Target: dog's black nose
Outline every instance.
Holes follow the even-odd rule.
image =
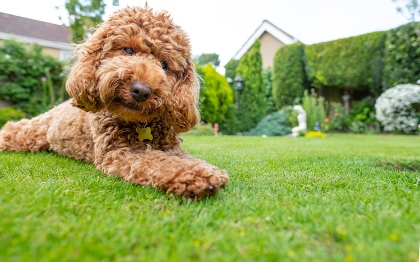
[[[147,86],[140,82],[136,81],[134,81],[130,86],[130,91],[132,98],[136,100],[138,102],[143,102],[147,100],[151,95],[152,94],[152,90]]]

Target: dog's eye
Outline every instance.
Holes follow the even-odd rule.
[[[125,55],[131,56],[135,54],[135,52],[132,48],[126,47],[122,49],[124,50],[123,51]]]
[[[162,69],[166,70],[167,68],[168,70],[168,66],[166,62],[164,61],[162,61],[161,64]]]

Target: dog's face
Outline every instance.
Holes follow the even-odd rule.
[[[147,122],[158,116],[162,116],[170,122],[176,132],[184,132],[192,128],[200,120],[197,108],[198,85],[194,67],[191,57],[191,49],[188,36],[175,24],[166,12],[154,13],[149,7],[145,8],[127,8],[114,13],[107,21],[100,25],[93,35],[84,43],[77,46],[76,51],[78,58],[71,70],[66,85],[66,89],[75,100],[74,105],[84,110],[94,112],[104,109],[127,121],[134,122]]]

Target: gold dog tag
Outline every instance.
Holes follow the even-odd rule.
[[[138,127],[136,129],[137,134],[138,132],[138,137],[139,141],[148,140],[152,141],[153,139],[153,137],[151,133],[151,128],[149,127],[142,128]]]

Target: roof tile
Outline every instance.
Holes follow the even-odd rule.
[[[0,32],[23,36],[45,40],[66,43],[70,43],[70,30],[66,26],[54,24],[22,17],[0,12]]]

